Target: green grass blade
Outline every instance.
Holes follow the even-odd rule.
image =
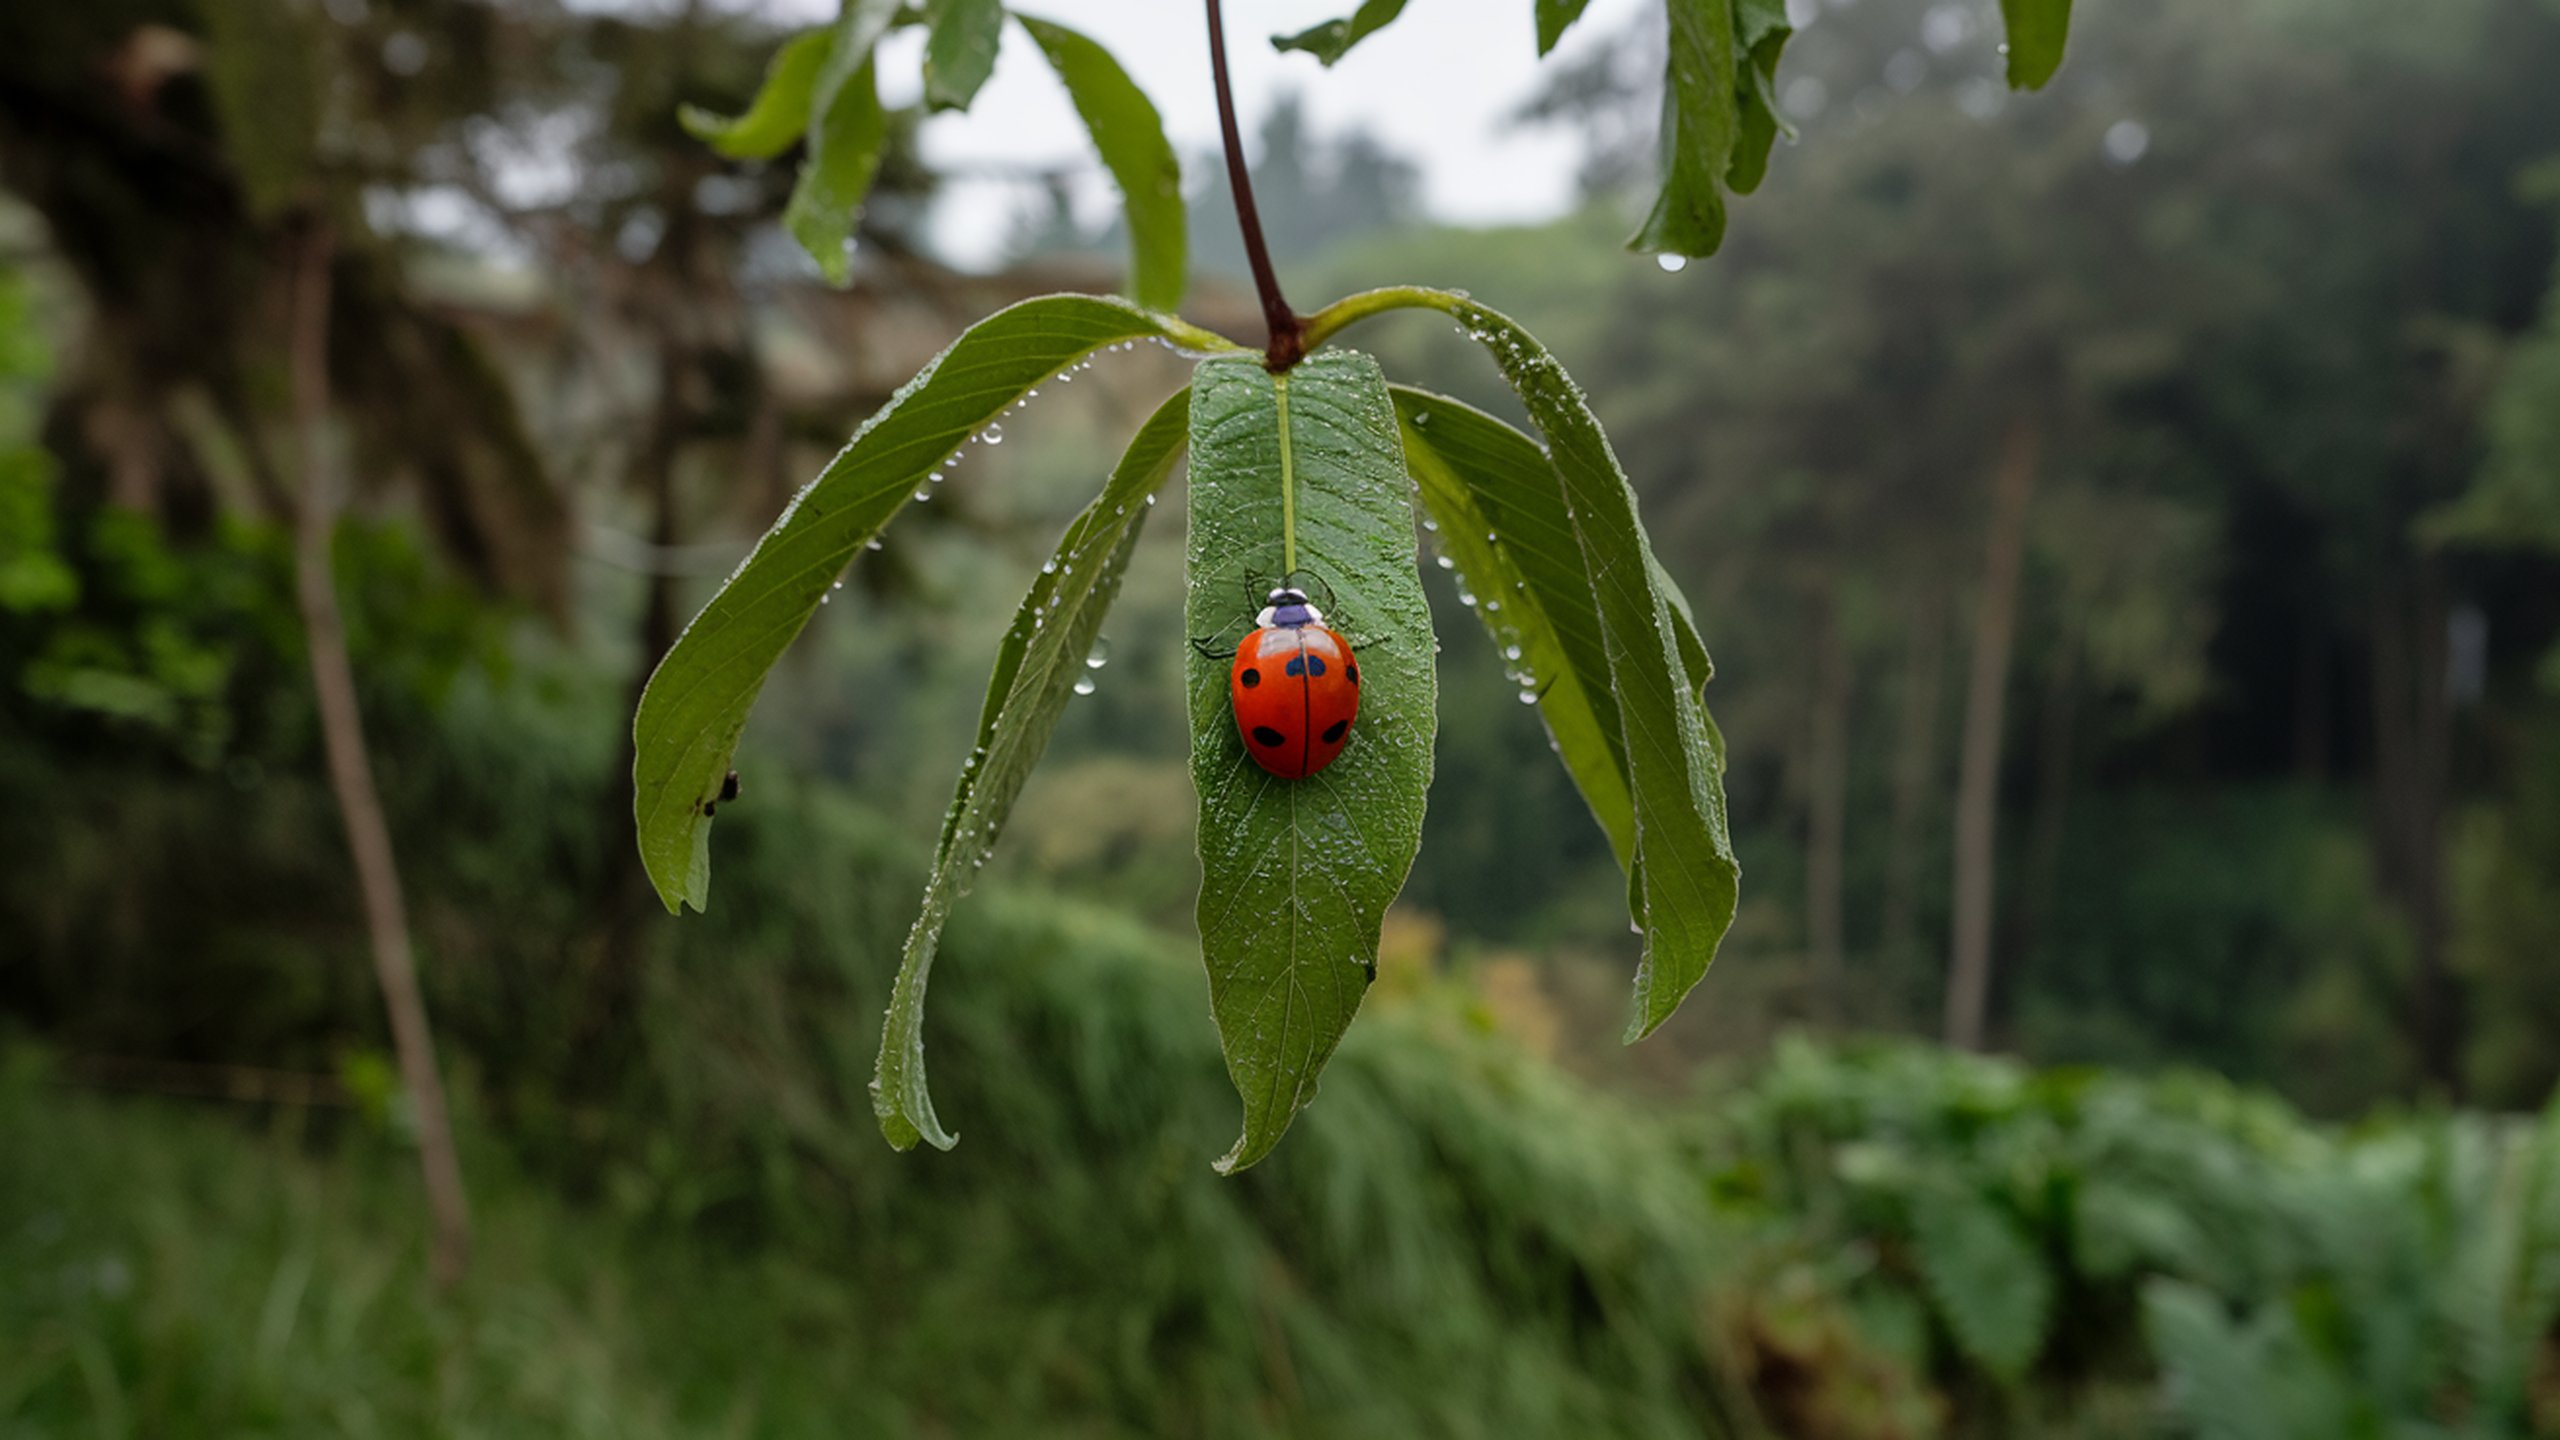
[[[919,914],[911,929],[893,991],[871,1090],[876,1117],[892,1146],[905,1151],[921,1139],[945,1150],[956,1142],[935,1114],[927,1085],[923,1049],[923,1011],[930,970],[947,917],[990,851],[1026,779],[1040,757],[1080,678],[1120,584],[1154,492],[1166,481],[1188,438],[1190,392],[1183,390],[1164,403],[1136,436],[1098,497],[1073,522],[1023,600],[1000,646],[975,745],[959,779]]]
[[[1043,20],[1017,16],[1056,71],[1104,163],[1122,193],[1131,246],[1130,294],[1142,304],[1169,311],[1180,304],[1185,287],[1187,262],[1186,217],[1179,162],[1153,104],[1104,47],[1078,32]]]
[[[1359,647],[1362,701],[1352,741],[1328,769],[1296,782],[1269,776],[1243,750],[1231,711],[1228,661],[1193,654],[1187,664],[1203,882],[1198,912],[1213,1009],[1230,1075],[1244,1103],[1242,1134],[1217,1168],[1231,1174],[1266,1155],[1307,1101],[1373,976],[1383,913],[1402,886],[1418,846],[1435,736],[1433,638],[1416,566],[1411,495],[1391,402],[1376,363],[1365,355],[1333,351],[1308,360],[1278,382],[1252,357],[1204,361],[1195,376],[1192,415],[1187,625],[1194,636],[1237,636],[1260,602],[1252,581],[1274,582],[1283,565],[1279,383],[1287,385],[1299,566],[1321,601],[1329,591],[1328,623]]]
[[[635,722],[634,806],[642,857],[662,901],[673,911],[707,904],[710,813],[744,725],[770,668],[814,612],[839,572],[903,507],[927,474],[1028,390],[1058,369],[1107,344],[1156,337],[1199,348],[1233,348],[1219,338],[1116,299],[1054,295],[1022,302],[975,325],[872,417],[819,477],[801,492],[662,660],[644,693]]]
[[[928,35],[923,63],[924,97],[929,108],[938,111],[967,109],[992,72],[998,54],[1005,15],[1002,0],[929,0],[925,12]]]
[[[2067,41],[2071,14],[2071,0],[2000,0],[2007,38],[2007,80],[2012,89],[2033,90],[2042,88],[2056,72],[2062,60]]]
[[[1627,1038],[1642,1038],[1668,1018],[1709,967],[1738,903],[1738,870],[1726,822],[1721,739],[1702,701],[1709,663],[1684,600],[1654,556],[1637,512],[1635,495],[1580,391],[1546,348],[1516,322],[1470,300],[1444,295],[1432,297],[1487,348],[1548,442],[1568,513],[1589,574],[1623,734],[1629,788],[1636,810],[1636,855],[1630,870],[1630,906],[1645,937]]]
[[[1537,443],[1505,423],[1452,399],[1409,387],[1392,386],[1409,469],[1437,531],[1438,543],[1478,601],[1475,612],[1527,693],[1534,693],[1556,749],[1609,839],[1623,869],[1635,859],[1635,812],[1627,775],[1622,732],[1590,579],[1554,467]]]
[[[679,119],[685,130],[720,154],[733,159],[767,159],[780,155],[803,138],[812,112],[815,87],[835,39],[834,27],[821,27],[803,33],[782,44],[771,63],[764,81],[745,113],[728,118],[689,104],[680,108]]]
[[[1352,15],[1323,23],[1293,35],[1273,37],[1272,44],[1279,51],[1301,51],[1312,54],[1326,67],[1331,67],[1361,41],[1397,18],[1405,6],[1406,0],[1365,0]]]
[[[1668,0],[1669,44],[1660,145],[1661,189],[1652,211],[1628,246],[1638,251],[1694,257],[1710,255],[1720,246],[1727,219],[1723,188],[1731,167],[1740,127],[1736,84],[1738,47],[1731,0]]]

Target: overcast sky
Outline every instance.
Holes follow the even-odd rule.
[[[1426,207],[1437,217],[1476,224],[1550,217],[1571,203],[1577,149],[1568,134],[1506,129],[1502,119],[1533,91],[1540,64],[1528,0],[1413,0],[1404,15],[1328,72],[1307,55],[1275,53],[1267,39],[1349,13],[1357,0],[1228,0],[1229,45],[1239,106],[1250,128],[1277,93],[1298,90],[1319,134],[1364,127],[1423,168]],[[1090,173],[1077,202],[1095,219],[1113,200],[1056,79],[1018,28],[1008,27],[996,73],[968,114],[936,117],[922,131],[925,156],[935,167],[1081,165]],[[1184,162],[1218,142],[1201,7],[1190,0],[1041,0],[1033,12],[1080,29],[1108,46],[1157,104]],[[952,260],[971,265],[994,260],[1029,192],[1020,185],[966,181],[948,186],[934,222],[935,238]],[[1650,8],[1644,0],[1595,0],[1550,61],[1579,53]],[[882,72],[885,96],[895,105],[916,98],[920,33],[893,37]],[[834,0],[764,0],[743,6],[781,18],[819,20],[834,13]]]

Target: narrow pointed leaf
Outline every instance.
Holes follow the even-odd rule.
[[[1189,390],[1170,398],[1138,433],[1099,496],[1075,519],[1026,595],[999,649],[972,754],[963,767],[919,915],[913,925],[895,984],[871,1090],[876,1117],[892,1146],[905,1151],[921,1139],[946,1150],[957,1141],[938,1120],[927,1088],[923,1049],[923,1009],[930,971],[944,923],[986,857],[1086,669],[1108,608],[1115,597],[1153,494],[1168,477],[1188,438]]]
[[[1167,139],[1157,109],[1105,48],[1080,33],[1046,21],[1018,17],[1054,68],[1122,194],[1131,247],[1130,294],[1143,304],[1170,311],[1180,303],[1186,285],[1186,215],[1178,157]]]
[[[1282,51],[1301,51],[1312,54],[1325,66],[1331,67],[1362,40],[1398,17],[1407,0],[1365,0],[1352,15],[1323,23],[1293,35],[1272,37],[1275,49]]]
[[[877,172],[887,132],[887,117],[878,100],[872,66],[866,61],[848,81],[833,91],[825,109],[813,118],[808,150],[785,208],[783,223],[832,285],[843,286],[850,278],[849,244],[857,227],[859,209]]]
[[[679,119],[686,131],[722,155],[735,159],[770,159],[802,140],[811,117],[815,87],[836,35],[833,26],[804,32],[781,45],[770,65],[765,80],[745,113],[729,118],[689,104],[679,110]]]
[[[1437,528],[1437,543],[1480,603],[1473,609],[1525,688],[1533,692],[1557,750],[1624,867],[1632,863],[1635,845],[1635,805],[1629,790],[1622,732],[1590,577],[1566,508],[1560,481],[1546,454],[1534,441],[1503,422],[1447,397],[1393,385],[1409,471]]]
[[[841,287],[849,277],[848,244],[855,231],[858,210],[876,174],[887,129],[886,116],[878,99],[872,52],[898,16],[898,0],[850,0],[829,32],[828,50],[813,80],[803,162],[782,218],[785,227],[811,256],[830,283]]]
[[[1538,51],[1542,57],[1551,52],[1566,31],[1579,20],[1589,0],[1537,0],[1535,11]]]
[[[1784,49],[1793,32],[1782,0],[1733,0],[1739,70],[1737,81],[1738,113],[1736,137],[1726,182],[1735,194],[1751,194],[1765,178],[1770,152],[1778,134],[1795,135],[1778,109],[1774,77]]]
[[[1720,245],[1727,219],[1723,188],[1731,165],[1739,131],[1735,18],[1728,0],[1667,0],[1669,43],[1660,138],[1661,189],[1651,213],[1628,246],[1639,251],[1694,257],[1712,254]]]
[[[1636,854],[1630,869],[1630,904],[1645,941],[1627,1039],[1642,1038],[1666,1020],[1706,971],[1732,918],[1738,895],[1738,868],[1728,834],[1722,780],[1722,742],[1701,700],[1709,665],[1684,601],[1653,554],[1637,513],[1636,497],[1580,391],[1539,341],[1509,318],[1465,298],[1440,294],[1434,303],[1451,313],[1492,355],[1547,442],[1579,548],[1588,569],[1622,729],[1630,792],[1635,806]]]
[[[895,516],[931,471],[1030,388],[1065,365],[1108,344],[1137,339],[1165,339],[1193,348],[1232,349],[1227,341],[1116,299],[1053,295],[1019,303],[975,325],[872,417],[817,479],[805,487],[662,660],[644,693],[635,722],[634,808],[642,857],[660,897],[672,912],[707,904],[710,813],[757,695],[773,663],[814,613],[842,568]]]
[[[2061,63],[2066,45],[2071,15],[2071,0],[2000,0],[2007,40],[2007,80],[2012,89],[2036,90],[2048,83]]]
[[[991,74],[998,54],[1005,14],[1002,0],[928,0],[925,11],[928,35],[923,63],[924,99],[932,110],[966,110]]]
[[[1230,1075],[1244,1103],[1242,1134],[1217,1168],[1231,1174],[1267,1155],[1305,1104],[1374,974],[1382,915],[1403,884],[1418,845],[1435,735],[1432,630],[1417,571],[1410,492],[1392,406],[1376,362],[1359,353],[1326,352],[1276,380],[1256,358],[1210,359],[1197,369],[1192,410],[1187,622],[1192,635],[1236,637],[1249,624],[1258,591],[1284,573],[1284,511],[1295,511],[1298,572],[1327,608],[1327,622],[1357,647],[1362,699],[1350,742],[1330,766],[1302,780],[1280,780],[1260,768],[1240,743],[1231,706],[1228,661],[1195,654],[1187,661],[1203,885],[1198,910],[1212,1003]],[[1291,491],[1282,490],[1284,425]]]

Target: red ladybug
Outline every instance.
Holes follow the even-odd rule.
[[[1284,587],[1270,592],[1268,605],[1257,617],[1257,628],[1241,641],[1229,680],[1236,723],[1248,754],[1268,772],[1286,779],[1302,778],[1323,769],[1342,752],[1358,710],[1360,673],[1351,645],[1323,623],[1323,617],[1300,590]]]

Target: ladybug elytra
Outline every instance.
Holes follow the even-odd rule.
[[[1252,632],[1239,645],[1229,679],[1236,724],[1248,754],[1268,772],[1286,779],[1304,778],[1326,767],[1343,751],[1359,706],[1360,674],[1351,645],[1323,623],[1323,616],[1299,589],[1285,587],[1272,590]]]

